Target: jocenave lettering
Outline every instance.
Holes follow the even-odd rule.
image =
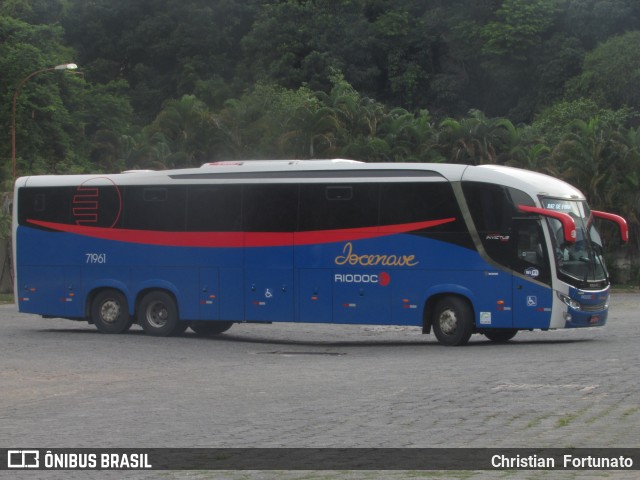
[[[353,246],[351,242],[347,242],[344,247],[341,255],[335,257],[335,265],[341,265],[364,266],[405,266],[409,267],[417,265],[419,262],[415,259],[415,255],[397,255],[393,254],[389,255],[369,254],[357,254],[353,252]]]

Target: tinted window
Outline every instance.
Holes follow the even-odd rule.
[[[296,230],[298,206],[298,186],[291,184],[273,184],[271,185],[244,185],[243,190],[243,214],[244,230],[251,232],[292,232]]]
[[[190,186],[188,193],[187,231],[238,231],[242,228],[241,216],[242,206],[241,185],[203,185],[203,186]]]
[[[300,198],[300,231],[306,231],[368,227],[378,225],[379,202],[377,184],[302,184]]]
[[[18,202],[19,210],[19,224],[25,224],[29,220],[36,220],[59,223],[70,224],[74,223],[72,215],[72,199],[75,188],[71,187],[48,187],[44,188],[24,188],[20,189]]]
[[[498,185],[469,182],[463,184],[463,190],[474,223],[486,252],[496,262],[513,268],[516,259],[522,259],[518,255],[517,248],[532,258],[533,249],[521,245],[524,232],[518,231],[514,229],[515,218],[525,216],[517,208],[518,204],[533,205],[533,200],[524,192]]]
[[[422,182],[415,183],[381,184],[381,225],[388,225],[408,223],[448,218],[454,218],[461,220],[459,209],[449,182]]]
[[[511,221],[513,210],[510,199],[507,195],[507,191],[504,187],[488,184],[464,184],[463,188],[468,206],[475,225],[478,231],[483,232],[491,231],[496,232],[503,232],[508,231],[511,227]]]
[[[133,186],[124,188],[124,222],[123,227],[129,229],[169,231],[184,231],[186,214],[186,186],[160,187]]]
[[[512,267],[515,271],[550,285],[551,281],[548,256],[543,234],[539,220],[529,219],[514,219],[515,244],[516,248],[514,257],[512,261]]]
[[[114,186],[99,186],[86,185],[77,187],[59,187],[25,188],[20,189],[19,198],[19,224],[25,224],[27,220],[36,220],[66,224],[72,224],[110,228],[118,225],[121,215],[121,198],[120,191]]]

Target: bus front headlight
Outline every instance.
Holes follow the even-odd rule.
[[[570,297],[559,292],[557,292],[558,297],[569,307],[577,311],[581,310],[581,304],[575,300],[570,298]]]

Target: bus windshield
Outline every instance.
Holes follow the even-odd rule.
[[[586,282],[602,282],[607,280],[608,275],[603,258],[603,246],[601,238],[592,220],[590,210],[586,202],[551,198],[542,198],[543,208],[568,214],[574,219],[576,226],[576,243],[570,243],[565,241],[560,221],[552,218],[547,219],[550,228],[559,277],[571,284],[576,285],[576,281],[583,287]]]

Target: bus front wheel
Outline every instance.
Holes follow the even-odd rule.
[[[128,303],[126,297],[120,291],[112,289],[105,289],[96,294],[91,303],[91,320],[99,331],[105,333],[119,334],[125,332],[129,329],[133,322],[128,310]]]
[[[137,321],[146,333],[155,336],[169,336],[177,334],[184,330],[184,322],[179,322],[178,309],[175,300],[169,293],[162,291],[152,291],[143,297],[137,309]]]
[[[473,331],[474,322],[472,309],[464,299],[452,296],[444,298],[437,303],[433,313],[432,327],[436,337],[441,344],[448,346],[461,346],[467,343]]]

